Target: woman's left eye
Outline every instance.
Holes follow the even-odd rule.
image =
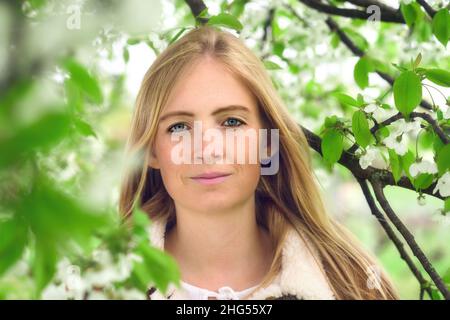
[[[243,124],[244,123],[240,120],[236,118],[228,118],[224,123],[225,126],[231,126],[229,127],[239,126]]]

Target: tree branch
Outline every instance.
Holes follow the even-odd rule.
[[[449,138],[438,124],[437,121],[432,118],[429,114],[425,113],[415,112],[413,112],[409,115],[414,118],[419,117],[423,119],[429,123],[432,127],[435,132],[439,137],[444,144],[449,144],[450,140]]]
[[[380,2],[376,0],[347,0],[347,2],[348,2],[361,7],[367,8],[374,5],[378,7],[383,11],[393,12],[397,12],[399,10]]]
[[[365,52],[358,48],[348,36],[341,30],[337,24],[332,18],[328,17],[326,20],[326,23],[330,29],[332,31],[336,32],[343,43],[349,48],[351,52],[357,56],[361,57],[365,55]],[[394,79],[389,75],[380,71],[376,71],[377,74],[386,81],[392,86],[394,83]],[[432,106],[426,101],[422,100],[420,104],[422,107],[428,110],[433,110]]]
[[[185,0],[185,1],[188,5],[189,6],[191,11],[197,22],[198,22],[201,24],[206,24],[208,20],[207,18],[200,18],[199,16],[201,12],[207,8],[203,0]]]
[[[341,8],[328,5],[323,3],[318,0],[298,0],[302,3],[307,6],[320,12],[349,18],[366,20],[370,18],[372,14],[362,10],[354,9]],[[385,9],[381,12],[380,17],[381,21],[395,23],[406,23],[400,11],[393,10],[389,10],[384,7]]]
[[[435,11],[425,0],[417,0],[417,1],[425,10],[432,19],[436,13],[436,9]]]
[[[269,43],[269,33],[271,32],[272,28],[272,23],[274,16],[275,12],[275,8],[271,7],[269,10],[266,18],[263,25],[263,34],[260,45],[261,51],[262,52],[264,52],[267,43]],[[270,52],[263,53],[261,57],[262,59],[266,59],[270,54]]]
[[[448,144],[450,141],[449,137],[445,133],[434,119],[430,115],[426,113],[412,112],[410,115],[411,118],[419,117],[427,121],[432,127],[435,132],[439,137],[444,144]],[[381,127],[386,126],[404,117],[400,112],[380,123],[376,123],[370,130],[373,135],[375,135],[376,131],[380,129]],[[354,143],[348,150],[349,153],[354,153],[359,147],[358,143]]]
[[[416,191],[415,188],[406,176],[402,176],[396,183],[392,173],[388,170],[378,169],[370,166],[366,169],[362,169],[359,164],[359,159],[353,154],[345,150],[344,150],[341,157],[337,162],[345,167],[356,177],[363,179],[370,179],[376,176],[382,184],[384,186],[388,185],[402,187],[411,190]],[[308,141],[309,146],[322,156],[321,145],[321,138],[317,135],[306,128],[300,126],[304,133]],[[435,182],[427,188],[421,190],[421,192],[443,200],[445,199],[438,193],[434,194],[433,191],[437,183]]]
[[[450,300],[450,292],[447,287],[426,256],[415,240],[413,235],[411,233],[395,213],[391,207],[384,194],[382,184],[376,179],[371,179],[370,181],[374,190],[375,195],[379,203],[392,223],[400,233],[403,237],[413,253],[417,258],[425,270],[429,275],[439,290],[445,298],[445,299]]]
[[[406,263],[411,271],[418,281],[420,285],[421,289],[421,297],[424,290],[426,291],[431,298],[431,290],[428,282],[423,276],[414,263],[411,258],[406,251],[402,242],[397,236],[389,224],[386,220],[384,216],[380,211],[377,206],[370,191],[366,180],[355,177],[359,184],[362,190],[370,209],[372,213],[378,221],[390,239],[394,244],[400,254],[400,256]]]

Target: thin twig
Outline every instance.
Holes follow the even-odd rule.
[[[344,31],[342,31],[336,22],[332,18],[328,17],[325,22],[329,26],[330,30],[336,32],[340,39],[346,46],[351,52],[357,56],[361,57],[365,55],[365,52],[355,45],[351,39],[347,35]],[[387,74],[383,72],[377,70],[376,73],[382,78],[386,81],[392,86],[394,83],[394,78]],[[432,107],[427,101],[423,100],[419,103],[422,107],[428,110],[432,110]]]
[[[435,11],[425,0],[417,0],[417,4],[418,2],[425,10],[430,17],[433,18],[436,13],[436,9]]]
[[[323,13],[350,18],[368,20],[372,15],[372,13],[369,13],[364,10],[342,8],[336,7],[329,5],[325,4],[318,0],[300,0],[298,1],[309,7]],[[395,10],[388,10],[385,6],[380,15],[380,20],[385,22],[398,23],[406,23],[402,15],[399,11]]]
[[[447,287],[426,256],[415,240],[412,234],[403,223],[395,213],[391,207],[385,196],[382,184],[376,179],[369,180],[372,185],[374,192],[378,202],[385,212],[389,219],[403,237],[413,253],[417,258],[425,270],[431,278],[439,290],[445,298],[445,299],[450,300],[450,292]]]
[[[409,115],[414,118],[419,117],[423,119],[429,123],[432,127],[435,132],[439,137],[444,144],[448,144],[450,141],[449,137],[447,136],[438,124],[436,120],[433,119],[430,114],[425,113],[417,112],[413,112]]]
[[[419,117],[423,119],[429,123],[432,127],[434,131],[439,137],[444,144],[449,144],[450,140],[449,138],[438,124],[429,114],[425,113],[416,112],[412,112],[410,115],[411,118],[415,118]],[[380,123],[376,123],[370,130],[372,134],[375,134],[381,127],[386,126],[400,119],[405,118],[400,112],[396,114]],[[353,153],[359,148],[359,144],[355,143],[346,151]]]
[[[356,181],[357,180],[362,190],[370,209],[372,213],[378,221],[390,239],[394,244],[400,254],[400,256],[406,263],[411,271],[418,281],[422,289],[426,291],[431,298],[431,290],[428,282],[417,268],[405,249],[404,245],[400,239],[399,239],[382,213],[378,208],[368,187],[367,181],[356,177]]]

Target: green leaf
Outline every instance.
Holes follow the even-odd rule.
[[[356,141],[360,146],[365,148],[366,147],[371,143],[372,139],[372,135],[370,131],[368,121],[364,112],[360,110],[354,112],[352,119],[352,130],[355,137]]]
[[[429,41],[432,35],[432,26],[430,22],[422,17],[421,18],[416,20],[414,27],[414,34],[418,41],[420,42],[424,42]]]
[[[440,150],[444,147],[444,144],[437,134],[434,135],[433,144],[433,148],[434,152],[436,155],[439,154]]]
[[[137,247],[135,251],[136,254],[142,257],[142,261],[136,261],[133,266],[132,273],[132,278],[139,289],[143,291],[146,291],[151,283],[154,283],[161,291],[165,293],[170,283],[179,284],[180,272],[176,261],[169,255],[160,250],[150,246],[145,242],[141,242]]]
[[[74,60],[72,59],[68,59],[62,64],[68,72],[71,78],[86,95],[93,103],[98,104],[103,103],[103,97],[102,92],[97,80],[90,74],[86,68]]]
[[[375,133],[376,136],[381,140],[388,137],[390,133],[389,128],[385,126],[380,126]]]
[[[46,4],[47,4],[47,0],[29,0],[28,3],[32,8],[36,10],[36,9],[40,9],[41,8]]]
[[[444,208],[444,213],[446,213],[446,214],[450,212],[450,197],[449,197],[445,199]],[[446,283],[450,283],[450,267],[447,271],[446,276],[445,274],[445,279],[444,279]]]
[[[434,16],[432,22],[432,29],[433,33],[440,42],[446,47],[447,44],[450,37],[450,17],[449,10],[445,8],[441,8]]]
[[[337,162],[340,158],[342,154],[343,150],[343,136],[341,132],[335,129],[330,129],[325,132],[322,140],[321,145],[322,154],[324,159],[328,164],[332,165]]]
[[[420,64],[422,60],[422,55],[423,54],[419,53],[413,63],[413,68],[416,69]]]
[[[338,100],[341,104],[353,106],[355,107],[359,107],[360,105],[360,103],[350,96],[343,93],[335,93],[334,95]]]
[[[369,84],[369,74],[372,70],[372,66],[369,59],[366,57],[361,57],[356,64],[354,68],[354,77],[355,81],[361,89],[362,89],[366,88]]]
[[[440,291],[435,288],[432,288],[431,291],[432,294],[431,295],[432,300],[442,300],[441,294]]]
[[[400,8],[403,16],[407,25],[410,27],[414,24],[418,16],[417,13],[415,6],[415,3],[405,4],[401,3]]]
[[[206,8],[204,9],[198,14],[196,18],[207,18],[209,16],[208,9],[209,8]]]
[[[273,44],[273,53],[281,58],[283,58],[283,53],[285,49],[285,44],[283,42],[279,41],[275,41]]]
[[[325,127],[328,128],[335,127],[339,120],[337,116],[335,115],[327,117],[326,116],[324,123]]]
[[[264,60],[263,62],[266,68],[266,69],[271,70],[277,70],[282,69],[279,65],[274,62],[273,62],[269,60]]]
[[[434,175],[433,174],[425,173],[420,173],[414,180],[414,186],[416,189],[417,190],[421,189],[425,189],[429,187],[432,183],[434,178]]]
[[[412,183],[414,182],[414,178],[410,175],[409,170],[410,166],[415,162],[415,158],[414,153],[410,150],[408,150],[408,152],[402,156],[399,156],[400,163],[405,173],[411,182]]]
[[[135,38],[130,38],[127,40],[127,44],[130,45],[134,45],[139,44],[142,40],[143,39]]]
[[[16,210],[25,218],[35,237],[42,245],[55,244],[56,248],[63,250],[67,249],[68,245],[75,243],[81,248],[88,249],[92,235],[111,224],[111,219],[102,212],[98,212],[82,205],[77,201],[54,187],[54,182],[43,176],[38,176],[36,184],[32,187],[31,192],[24,197]]]
[[[369,45],[368,41],[356,31],[348,27],[341,28],[350,38],[356,45],[357,47],[363,51],[366,51]]]
[[[27,242],[27,231],[28,231],[26,223],[23,219],[20,219],[18,215],[14,215],[11,219],[1,222],[0,223],[0,276],[12,266],[13,266],[16,261],[21,258],[24,249]]]
[[[420,77],[412,71],[405,71],[396,79],[393,86],[394,92],[394,97],[396,108],[406,117],[418,106],[421,101],[422,97],[422,87]]]
[[[397,183],[400,178],[401,178],[403,169],[402,169],[401,165],[400,160],[397,154],[394,150],[388,148],[389,157],[390,163],[390,165],[394,179],[395,182]]]
[[[222,26],[230,28],[239,31],[241,31],[243,27],[239,20],[232,15],[230,14],[224,13],[220,13],[219,15],[213,16],[208,20],[207,24],[209,25]]]
[[[248,0],[235,0],[230,4],[230,8],[229,9],[232,15],[236,17],[237,17],[241,16],[244,11],[245,7],[246,3],[247,5]]]
[[[339,35],[335,32],[333,32],[332,35],[331,41],[331,45],[334,49],[337,48],[340,42],[340,40]]]
[[[0,140],[0,167],[9,165],[14,162],[27,155],[34,150],[48,147],[60,141],[67,134],[69,126],[69,118],[67,115],[59,113],[52,113],[44,116],[27,127],[21,129],[13,136],[5,140]]]
[[[75,119],[74,122],[75,126],[80,133],[85,136],[90,136],[97,137],[97,136],[91,125],[84,121],[80,119]]]
[[[176,41],[188,28],[184,27],[182,28],[180,29],[182,30],[180,30],[170,39],[168,43],[169,45]]]
[[[64,84],[65,86],[65,91],[68,105],[72,113],[79,112],[83,112],[84,110],[84,106],[82,93],[80,89],[76,83],[71,79],[67,79]]]
[[[126,46],[123,50],[123,58],[125,63],[127,63],[129,60],[129,51],[127,47]]]
[[[447,144],[440,149],[438,154],[437,155],[437,164],[439,176],[440,176],[445,173],[446,170],[450,168],[450,144]]]
[[[426,69],[425,74],[426,78],[438,85],[446,87],[450,87],[450,72],[442,69]]]
[[[36,285],[35,292],[37,299],[42,291],[49,283],[52,279],[56,271],[57,256],[56,249],[54,244],[37,240],[36,242],[34,255],[33,266],[33,277],[35,281]]]

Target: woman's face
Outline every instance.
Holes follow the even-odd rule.
[[[212,210],[224,210],[235,207],[253,198],[260,176],[259,158],[254,162],[254,142],[258,156],[258,133],[262,126],[256,99],[246,86],[237,79],[219,62],[210,57],[206,57],[195,64],[177,82],[161,115],[152,156],[149,165],[160,170],[165,187],[177,206],[181,206],[195,211],[208,212]],[[226,142],[226,130],[230,133],[236,132],[237,127],[249,133],[244,140],[234,137]],[[172,140],[172,135],[190,135],[191,144],[184,144],[187,140]],[[189,156],[190,163],[181,163],[173,157],[182,153]],[[250,138],[252,130],[256,140]],[[246,141],[243,145],[238,142]]]

